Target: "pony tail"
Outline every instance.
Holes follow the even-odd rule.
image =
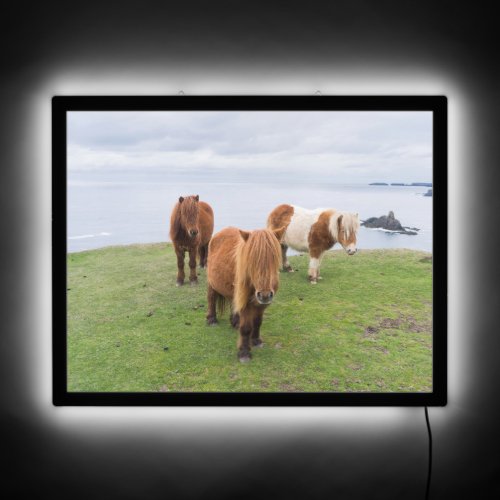
[[[224,314],[227,302],[226,298],[222,295],[218,293],[214,290],[215,297],[216,309],[218,315],[221,316]]]

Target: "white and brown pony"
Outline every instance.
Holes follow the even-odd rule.
[[[358,214],[338,211],[334,209],[320,209],[310,210],[293,205],[283,204],[275,208],[268,216],[267,227],[271,229],[285,227],[286,231],[281,241],[283,270],[291,272],[293,271],[287,259],[286,252],[289,247],[302,252],[309,252],[310,260],[308,273],[310,282],[315,285],[319,277],[319,269],[324,252],[333,247],[336,243],[340,244],[349,255],[356,254],[357,234],[360,224]]]
[[[208,245],[213,232],[214,222],[214,217],[212,208],[206,203],[199,200],[199,195],[195,196],[179,197],[178,201],[175,205],[172,211],[170,221],[170,237],[176,253],[178,270],[176,284],[179,286],[183,285],[185,276],[184,269],[184,260],[186,250],[189,254],[190,284],[197,284],[196,263],[196,257],[199,253],[199,263],[202,268],[206,266],[207,259]]]
[[[238,357],[241,362],[248,362],[251,357],[251,347],[262,347],[260,332],[264,311],[271,303],[278,289],[279,283],[279,270],[281,266],[281,250],[279,241],[283,234],[284,228],[277,230],[260,229],[249,232],[240,230],[234,227],[226,227],[212,237],[209,245],[207,275],[208,288],[207,293],[208,303],[207,324],[212,325],[217,323],[217,313],[222,314],[228,301],[231,305],[231,323],[234,328],[239,327]]]

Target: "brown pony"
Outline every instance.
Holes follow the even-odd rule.
[[[321,279],[319,275],[319,268],[324,252],[331,248],[338,242],[350,256],[356,253],[357,233],[360,226],[358,214],[338,211],[334,209],[320,209],[310,210],[287,204],[283,204],[275,208],[268,216],[267,227],[273,229],[284,226],[286,230],[281,242],[282,251],[283,271],[294,272],[287,260],[286,253],[289,246],[298,251],[310,252],[309,279],[312,284],[317,284],[317,279]]]
[[[279,269],[281,265],[281,250],[279,242],[285,228],[273,231],[265,229],[248,232],[232,227],[227,227],[214,235],[209,245],[207,273],[208,289],[207,293],[208,303],[207,324],[212,325],[217,323],[216,310],[222,315],[227,300],[231,302],[231,323],[234,328],[239,326],[238,357],[241,362],[248,362],[251,357],[251,346],[259,347],[263,344],[259,334],[265,309],[271,303],[279,285]]]
[[[214,222],[213,209],[206,203],[199,200],[199,195],[194,196],[180,197],[172,211],[170,221],[170,237],[176,253],[178,270],[176,285],[179,286],[183,285],[185,276],[184,269],[184,265],[185,251],[189,252],[190,283],[195,285],[198,281],[196,271],[196,256],[199,252],[199,261],[202,268],[206,266],[207,258],[208,244],[213,232]]]

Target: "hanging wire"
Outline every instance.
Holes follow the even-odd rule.
[[[428,454],[429,452],[428,465],[428,471],[425,500],[428,500],[429,496],[430,484],[431,480],[432,462],[432,435],[429,420],[428,412],[428,408],[426,406],[425,408],[425,415],[428,433],[429,439],[429,447]]]

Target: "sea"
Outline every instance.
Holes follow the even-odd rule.
[[[171,211],[179,196],[197,194],[212,206],[215,216],[215,232],[227,226],[233,226],[248,230],[265,227],[268,214],[276,206],[283,203],[292,204],[311,209],[330,208],[359,213],[360,220],[387,215],[391,210],[404,227],[418,228],[417,235],[408,235],[361,227],[358,233],[357,249],[404,248],[432,252],[432,197],[424,196],[429,188],[420,186],[372,185],[367,182],[339,183],[332,179],[313,179],[266,175],[266,173],[231,176],[223,171],[208,174],[201,172],[186,175],[181,172],[150,171],[146,169],[116,170],[112,171],[84,170],[68,173],[67,194],[67,249],[69,253],[90,250],[108,246],[169,241],[169,220]],[[337,244],[333,249],[341,249]],[[419,179],[412,182],[423,182]]]

